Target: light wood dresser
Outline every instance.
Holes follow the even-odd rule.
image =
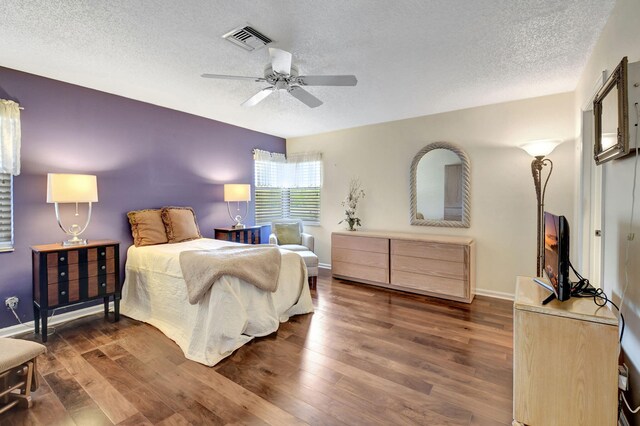
[[[550,294],[528,277],[518,277],[514,307],[514,424],[554,426],[587,425],[601,426],[608,425],[615,426],[617,421],[617,380],[618,320],[608,307],[598,307],[591,298],[572,298],[565,302],[553,301],[544,306],[540,303]]]
[[[470,303],[473,299],[475,291],[475,244],[471,238],[463,237],[387,232],[364,231],[348,232],[332,232],[332,273],[334,277],[406,291]]]

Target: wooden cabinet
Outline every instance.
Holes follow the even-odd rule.
[[[617,421],[617,376],[618,320],[609,308],[596,306],[592,298],[572,298],[565,302],[553,301],[546,305],[540,304],[548,295],[548,291],[539,286],[530,277],[518,277],[514,310],[514,424],[554,426],[587,425],[615,425]]]
[[[332,275],[369,283],[378,283],[389,284],[389,239],[369,236],[351,235],[342,235],[338,233],[332,233]]]
[[[438,236],[429,235],[364,231],[354,232],[333,232],[332,237],[332,273],[335,277],[444,298],[471,303],[475,292],[475,246],[472,239],[464,237]]]
[[[215,228],[214,233],[215,239],[235,242],[247,244],[261,244],[261,239],[260,237],[262,226],[251,226],[253,227],[239,228],[238,229],[232,228]]]
[[[111,240],[98,240],[82,246],[64,247],[60,244],[37,245],[32,247],[33,294],[35,334],[39,332],[42,323],[42,341],[47,342],[47,320],[49,310],[96,299],[104,299],[105,317],[108,313],[108,305],[110,296],[114,298],[115,321],[119,321],[119,303],[121,296],[119,266],[119,243]]]

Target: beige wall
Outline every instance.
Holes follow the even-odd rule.
[[[429,234],[471,235],[477,241],[477,287],[482,292],[513,295],[515,275],[535,275],[536,203],[530,169],[531,157],[516,146],[530,140],[552,138],[566,140],[550,156],[556,165],[547,193],[547,209],[572,218],[575,169],[574,157],[576,118],[574,112],[574,94],[555,95],[361,127],[323,134],[287,140],[287,153],[321,150],[324,162],[324,186],[322,192],[321,227],[306,226],[306,230],[316,236],[316,251],[322,263],[330,263],[330,236],[332,231],[343,229],[338,223],[344,216],[340,203],[345,196],[350,178],[358,175],[366,192],[358,211],[365,229],[406,231]],[[467,152],[471,161],[471,227],[466,229],[409,226],[409,168],[414,155],[424,146],[437,141],[456,143]]]
[[[633,178],[634,158],[627,158],[606,163],[601,166],[604,178],[603,197],[603,289],[618,302],[625,284],[624,264],[625,260]],[[593,83],[604,70],[612,71],[624,56],[628,57],[630,63],[640,61],[640,2],[636,0],[618,0],[616,5],[595,47],[582,75],[576,90],[575,107],[577,125],[580,126],[580,110],[589,100],[593,91]],[[636,237],[630,244],[628,276],[629,282],[623,309],[623,313],[627,322],[623,343],[627,363],[631,363],[634,371],[631,377],[632,387],[631,398],[636,407],[640,402],[640,289],[640,178],[636,178],[637,184],[635,207],[635,218],[633,228]],[[591,145],[583,147],[588,161],[594,161],[590,157]],[[629,417],[633,424],[640,424],[637,416]],[[630,111],[630,120],[635,123],[635,113]]]

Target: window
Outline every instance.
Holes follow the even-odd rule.
[[[13,176],[20,175],[20,149],[21,141],[20,118],[20,107],[15,101],[0,99],[0,251],[6,251],[13,250],[12,195],[12,190]]]
[[[12,215],[12,177],[10,174],[0,173],[0,251],[9,250],[13,249]]]
[[[288,159],[282,154],[268,152],[255,149],[254,153],[255,167],[255,202],[256,224],[267,224],[275,219],[284,218],[292,218],[301,219],[308,224],[318,224],[320,220],[320,195],[322,179],[322,159],[319,153],[291,155]]]

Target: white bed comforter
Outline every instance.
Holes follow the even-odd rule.
[[[301,267],[299,255],[282,249],[282,262],[277,290],[273,293],[264,291],[240,279],[226,275],[217,281],[201,301],[195,305],[189,304],[186,286],[179,263],[179,252],[187,250],[211,249],[236,243],[203,238],[189,242],[140,247],[131,246],[128,250],[126,265],[126,277],[122,292],[121,313],[127,316],[153,325],[178,344],[188,359],[212,366],[255,337],[267,335],[277,330],[280,322],[286,322],[291,315],[313,312],[313,306],[308,286],[306,269]]]

